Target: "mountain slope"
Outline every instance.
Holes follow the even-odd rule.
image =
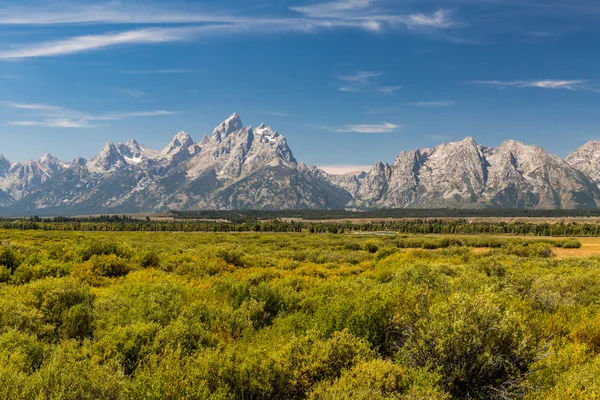
[[[563,208],[596,208],[600,199],[600,191],[588,176],[557,157],[536,146],[528,146],[510,139],[495,149],[479,145],[469,137],[462,141],[443,144],[434,148],[401,153],[392,166],[377,164],[364,180],[352,205],[359,208],[397,208],[408,207],[431,208],[480,208],[484,207],[548,209]]]
[[[392,164],[377,162],[370,171],[337,176],[297,162],[284,136],[264,124],[255,128],[244,126],[239,114],[233,114],[197,143],[187,132],[178,132],[162,150],[152,150],[132,139],[124,143],[107,143],[97,155],[88,160],[78,158],[69,163],[63,162],[48,154],[36,161],[12,163],[0,154],[0,211],[4,214],[74,214],[166,211],[172,209],[327,209],[353,208],[358,209],[414,207],[418,208],[524,208],[537,209],[598,207],[600,196],[600,142],[587,143],[564,160],[550,154],[541,148],[510,140],[495,148],[482,146],[469,137],[461,141],[442,144],[433,148],[402,152]]]

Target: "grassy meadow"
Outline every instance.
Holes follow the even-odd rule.
[[[273,233],[77,232],[1,230],[0,239],[0,398],[5,399],[375,399],[600,399],[600,257],[600,239],[591,238],[573,239],[478,236]]]

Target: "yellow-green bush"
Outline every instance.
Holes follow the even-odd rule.
[[[445,399],[522,398],[526,399],[593,398],[600,393],[597,380],[600,351],[600,263],[597,258],[563,259],[551,256],[552,247],[576,248],[576,241],[479,236],[254,234],[213,234],[94,232],[0,231],[0,355],[0,398],[15,399],[349,399]],[[473,251],[473,247],[486,247],[494,250]]]

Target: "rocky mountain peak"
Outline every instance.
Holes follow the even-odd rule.
[[[46,153],[40,158],[39,163],[42,164],[48,165],[55,164],[59,164],[60,162],[58,159],[49,153]]]
[[[181,131],[176,134],[172,139],[170,143],[160,152],[164,155],[167,155],[182,149],[187,149],[195,144],[193,140],[189,134],[185,131]]]
[[[162,211],[170,209],[303,208],[398,208],[409,207],[432,208],[479,208],[483,207],[516,208],[583,208],[600,206],[600,150],[600,142],[590,142],[575,151],[564,161],[537,146],[509,140],[494,148],[482,146],[471,137],[426,149],[401,152],[392,165],[379,161],[367,172],[333,175],[296,161],[284,136],[265,124],[244,128],[240,116],[233,114],[197,145],[186,132],[178,132],[162,152],[146,148],[134,139],[116,145],[108,141],[99,153],[89,161],[79,158],[68,165],[48,154],[39,160],[12,164],[0,154],[0,189],[10,197],[15,207],[66,210],[73,205],[86,212],[105,212],[118,209],[146,211]]]
[[[104,146],[98,155],[88,161],[87,165],[90,172],[103,173],[123,169],[128,165],[124,157],[112,141],[108,141]]]
[[[62,162],[57,158],[53,156],[49,153],[47,153],[41,157],[38,163],[39,168],[45,173],[47,174],[56,172],[60,170],[65,166],[68,166],[68,164]]]
[[[591,177],[596,184],[600,185],[600,141],[589,141],[574,151],[566,157],[565,161],[571,166]]]
[[[237,113],[233,113],[233,114],[218,126],[214,129],[213,134],[219,141],[227,138],[231,134],[239,131],[244,128],[242,121],[240,117]]]
[[[12,163],[5,158],[3,154],[0,153],[0,176],[4,176],[10,171],[12,164]]]
[[[125,146],[126,146],[130,149],[140,150],[141,149],[139,143],[134,138],[130,138],[125,144]]]
[[[72,161],[71,165],[84,166],[87,164],[87,160],[85,158],[81,157],[77,157]]]

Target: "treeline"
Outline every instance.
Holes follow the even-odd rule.
[[[70,223],[93,222],[115,223],[120,222],[130,223],[133,222],[139,222],[139,219],[125,215],[100,215],[96,216],[72,217],[65,216],[49,217],[32,216],[27,218],[27,221],[32,222],[49,222]],[[2,218],[2,221],[19,221],[22,219],[16,218]],[[148,222],[149,218],[146,219]]]
[[[143,221],[132,219],[121,219],[113,222],[87,220],[62,222],[58,220],[45,219],[37,221],[31,220],[0,221],[0,229],[111,232],[226,232],[253,232],[322,233],[331,233],[336,234],[362,232],[392,232],[408,234],[459,234],[463,235],[478,234],[542,236],[600,236],[600,224],[584,223],[546,223],[470,222],[466,220],[405,220],[401,221],[387,220],[372,222],[357,222],[347,221],[333,222],[289,221],[275,220],[238,223],[231,223],[212,221]]]
[[[237,223],[261,220],[268,220],[282,218],[290,218],[308,220],[343,219],[409,218],[472,218],[481,217],[512,218],[516,217],[557,218],[592,217],[600,217],[600,209],[548,210],[503,209],[404,209],[385,209],[362,211],[338,210],[215,210],[183,211],[171,211],[171,215],[177,219],[222,219]]]

